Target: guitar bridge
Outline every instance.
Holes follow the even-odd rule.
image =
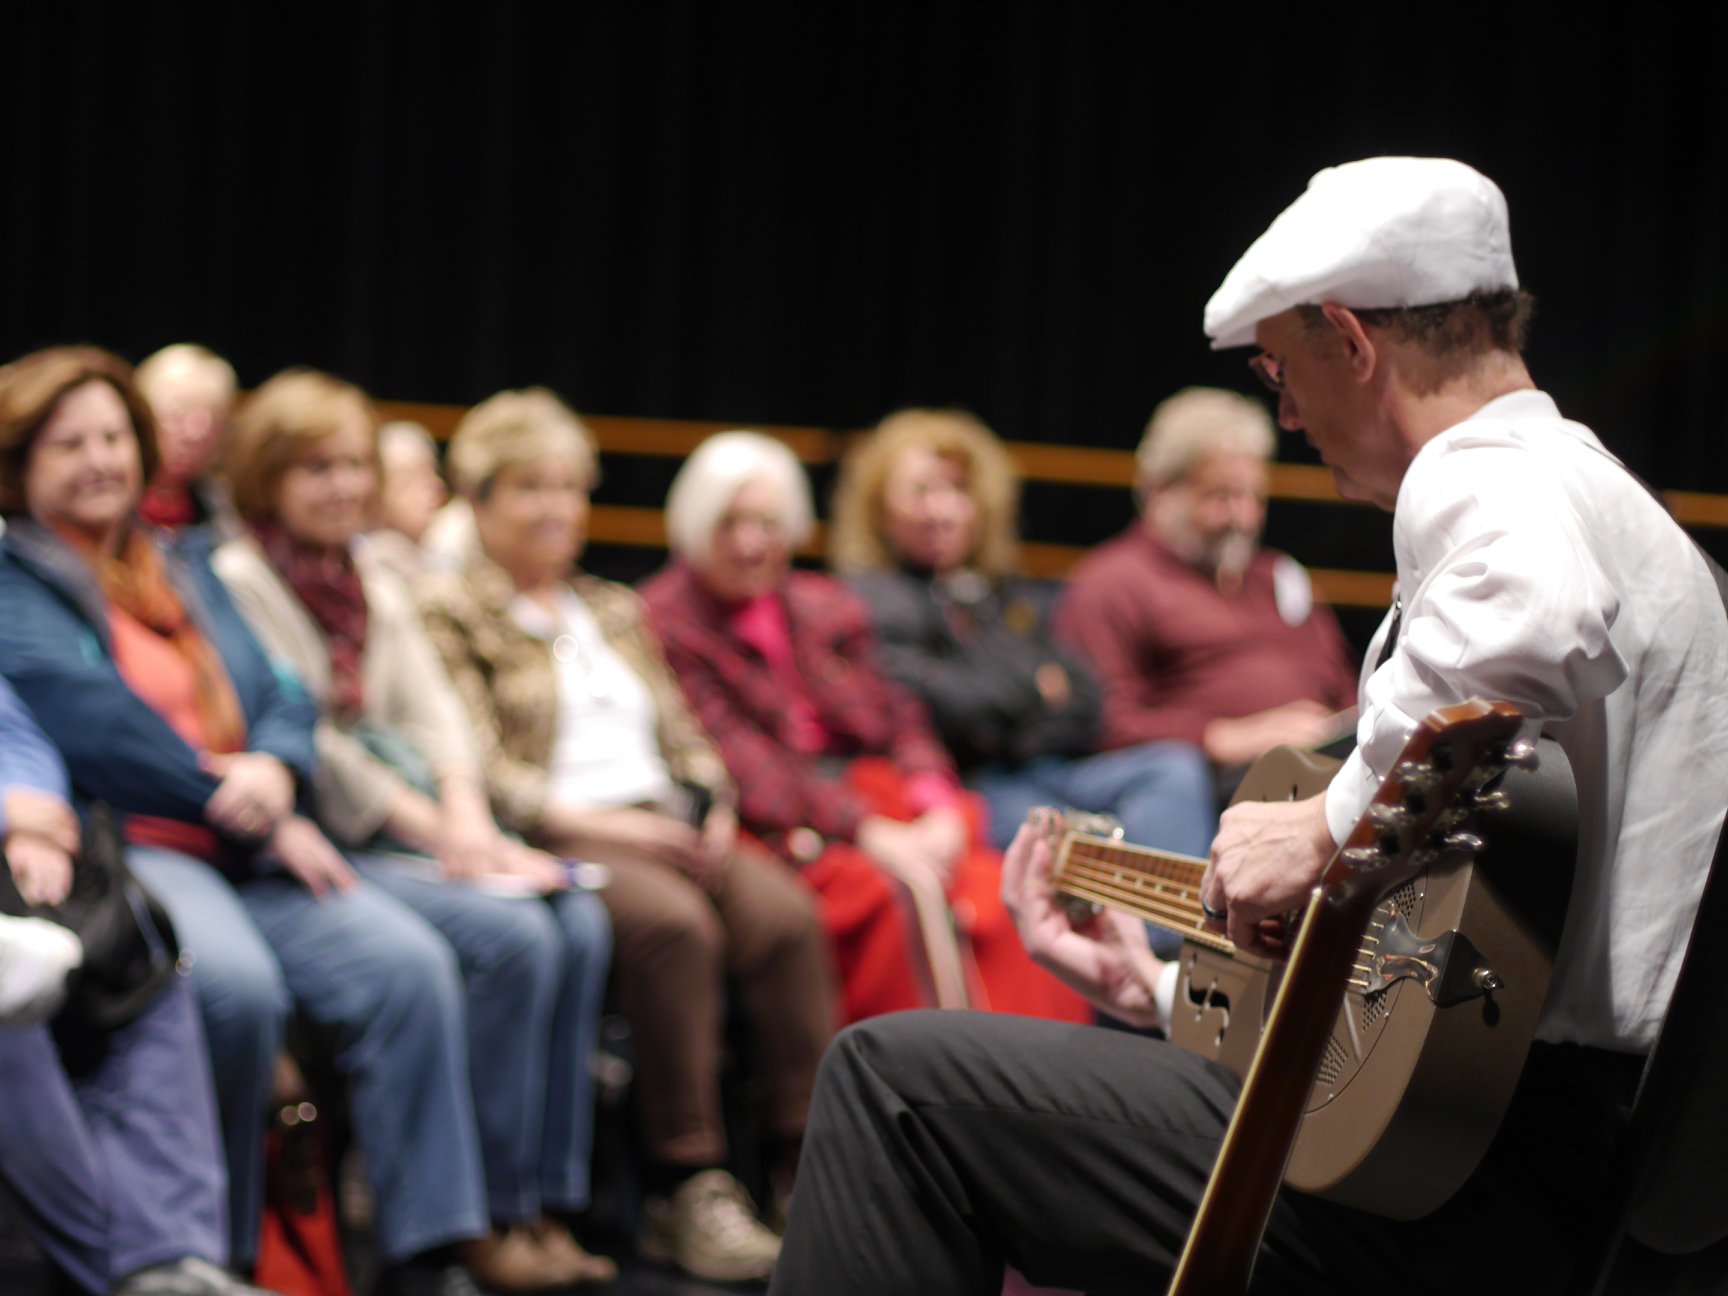
[[[1436,1006],[1445,1007],[1476,997],[1490,995],[1505,984],[1468,937],[1453,929],[1431,939],[1420,937],[1410,928],[1403,914],[1394,910],[1378,935],[1378,944],[1372,956],[1356,966],[1359,974],[1350,987],[1366,995],[1384,991],[1400,980],[1412,979],[1421,983]]]

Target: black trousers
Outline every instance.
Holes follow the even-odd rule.
[[[936,1293],[996,1296],[1006,1262],[1040,1285],[1100,1292],[1159,1293],[1174,1267],[1228,1122],[1239,1086],[1225,1070],[1159,1040],[1113,1031],[986,1014],[922,1012],[892,1015],[855,1025],[838,1038],[824,1061],[773,1296],[884,1296]],[[1286,1190],[1281,1196],[1257,1265],[1254,1292],[1560,1292],[1589,1256],[1640,1059],[1562,1046],[1538,1046],[1500,1133],[1478,1173],[1450,1203],[1422,1221],[1394,1222]]]

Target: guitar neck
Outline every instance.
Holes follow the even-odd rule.
[[[1208,861],[1085,833],[1068,833],[1058,849],[1052,877],[1057,892],[1134,916],[1212,948],[1225,951],[1234,949],[1228,939],[1208,929],[1200,903],[1200,886]]]

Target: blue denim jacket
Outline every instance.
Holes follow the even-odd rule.
[[[76,801],[100,800],[120,811],[204,823],[203,809],[218,781],[198,767],[199,754],[125,684],[114,659],[105,600],[88,565],[52,533],[27,519],[10,519],[0,546],[0,670],[63,758]],[[193,620],[218,653],[241,704],[247,727],[247,749],[275,755],[296,776],[303,811],[309,811],[316,708],[296,680],[276,668],[258,645],[208,563],[208,545],[164,545],[167,571]]]

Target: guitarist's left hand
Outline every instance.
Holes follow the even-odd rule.
[[[1227,919],[1208,923],[1216,930],[1225,932],[1239,948],[1274,957],[1285,953],[1282,916],[1303,906],[1337,847],[1326,821],[1324,793],[1298,802],[1239,802],[1225,812],[1211,850],[1211,865],[1202,884],[1201,899],[1208,911],[1225,911]]]
[[[1057,900],[1050,878],[1053,866],[1052,837],[1059,834],[1063,816],[1045,807],[1033,811],[1017,833],[1004,858],[1002,892],[1003,903],[1016,922],[1025,949],[1036,962],[1103,1011],[1131,1025],[1148,1028],[1165,1025],[1156,1003],[1156,987],[1165,966],[1151,951],[1142,921],[1107,909],[1077,923]]]

